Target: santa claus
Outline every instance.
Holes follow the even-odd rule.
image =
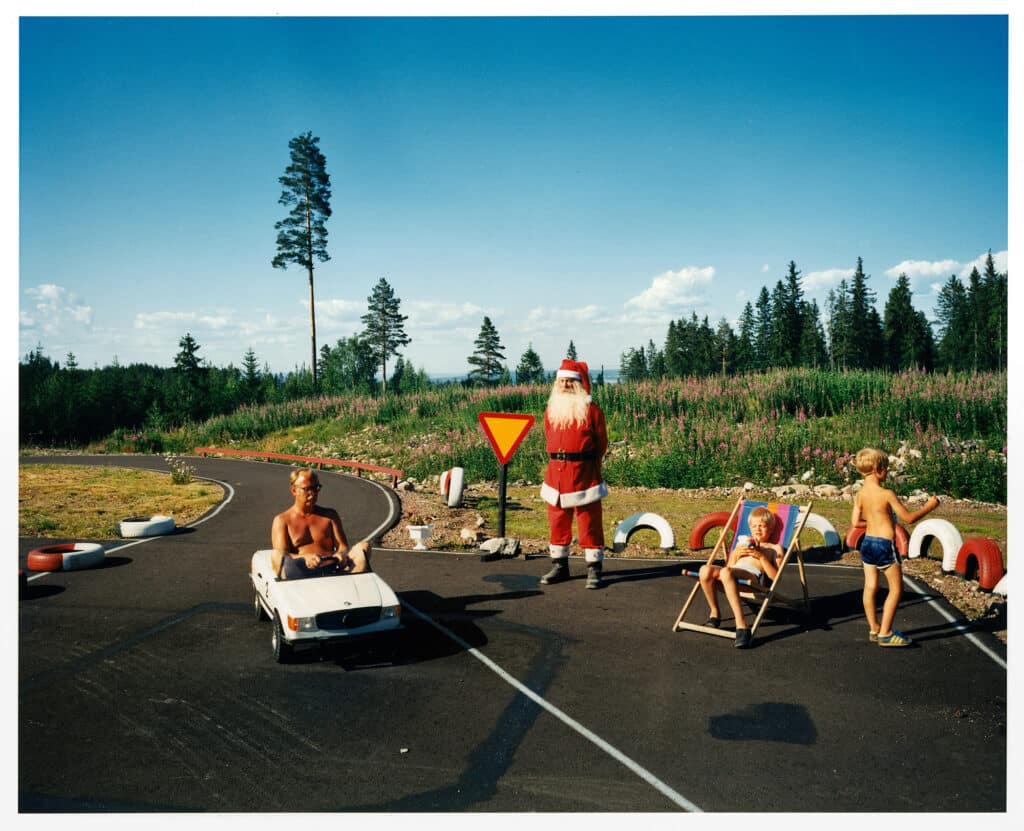
[[[601,500],[609,492],[601,474],[601,463],[607,449],[608,442],[604,414],[591,398],[589,373],[586,363],[565,359],[559,368],[545,413],[544,428],[549,459],[541,494],[548,506],[551,570],[540,579],[543,584],[557,583],[569,578],[568,559],[572,537],[572,522],[575,515],[580,546],[583,550],[587,567],[586,589],[600,588],[604,542]]]

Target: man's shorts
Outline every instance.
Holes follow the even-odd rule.
[[[283,578],[288,579],[294,579],[343,573],[348,570],[337,558],[331,557],[327,563],[318,567],[308,567],[303,559],[299,558],[286,557],[282,568]]]
[[[886,569],[900,560],[895,549],[893,540],[870,536],[863,536],[859,548],[863,564],[881,569]]]

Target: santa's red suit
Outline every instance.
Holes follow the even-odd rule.
[[[579,544],[588,563],[598,563],[602,559],[604,543],[601,500],[609,492],[601,474],[601,463],[608,444],[604,415],[599,407],[591,401],[588,406],[584,422],[558,426],[552,423],[546,411],[544,421],[546,444],[549,459],[540,495],[548,504],[551,557],[556,560],[568,557],[572,538],[572,519],[576,516]],[[589,395],[590,389],[589,376],[586,364],[565,359],[557,377],[578,380]]]

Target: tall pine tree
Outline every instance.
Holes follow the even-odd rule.
[[[274,225],[277,231],[277,253],[271,262],[274,268],[287,268],[289,263],[305,268],[308,274],[311,342],[311,353],[313,386],[317,387],[317,358],[314,292],[314,260],[322,262],[328,261],[326,220],[331,216],[330,201],[331,196],[330,177],[326,170],[326,159],[318,147],[319,139],[308,132],[289,141],[290,163],[279,180],[282,188],[279,204],[292,207],[287,216]]]

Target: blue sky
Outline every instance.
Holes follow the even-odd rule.
[[[937,286],[993,251],[1001,271],[1008,269],[1008,4],[978,5],[1003,14],[944,16],[761,16],[394,18],[21,18],[18,41],[19,357],[38,345],[60,362],[72,351],[82,367],[137,362],[169,365],[185,332],[192,332],[210,363],[239,365],[247,347],[276,372],[309,362],[307,282],[302,270],[271,268],[288,140],[309,129],[320,138],[333,188],[328,261],[315,272],[318,345],[354,334],[376,280],[387,278],[408,316],[406,358],[433,374],[463,374],[485,314],[496,324],[512,368],[531,342],[548,368],[556,367],[570,339],[592,367],[617,368],[622,351],[652,339],[662,346],[668,321],[692,315],[735,321],[746,302],[783,277],[790,259],[802,270],[806,295],[823,306],[826,293],[863,258],[880,311],[899,272],[911,276],[915,306],[931,315]]]

